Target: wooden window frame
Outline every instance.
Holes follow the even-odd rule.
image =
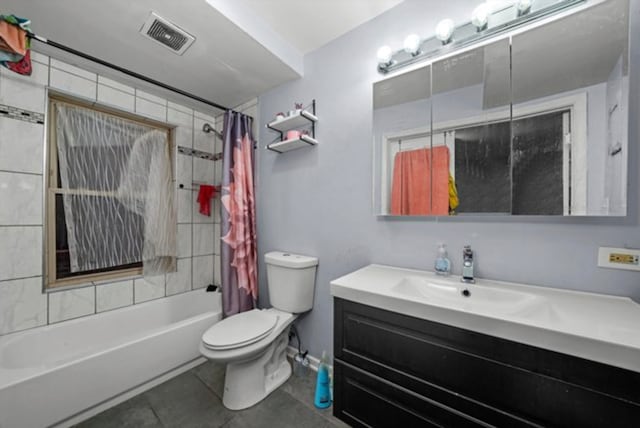
[[[91,273],[64,278],[57,278],[56,235],[56,212],[55,199],[57,194],[72,194],[102,196],[108,196],[114,192],[87,191],[68,189],[60,189],[58,181],[58,163],[56,133],[56,115],[55,104],[61,104],[75,106],[117,117],[124,120],[151,127],[166,133],[167,143],[171,150],[174,146],[173,135],[173,127],[165,123],[128,112],[116,109],[93,102],[82,100],[54,92],[49,90],[48,97],[45,161],[45,178],[44,183],[45,199],[44,216],[45,214],[44,249],[44,290],[48,291],[87,284],[87,283],[107,281],[133,277],[142,275],[142,267],[115,267],[107,272]],[[173,157],[173,150],[170,151],[171,176],[175,177]]]

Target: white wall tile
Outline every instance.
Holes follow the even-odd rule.
[[[221,256],[217,255],[214,258],[214,284],[217,285],[221,285]]]
[[[214,254],[214,224],[193,224],[193,255],[196,256]]]
[[[217,186],[218,185],[222,184],[222,160],[220,160],[213,162],[214,164],[214,184],[215,182]]]
[[[193,148],[193,131],[191,127],[178,126],[172,130],[175,136],[175,140],[177,145],[182,147]]]
[[[203,288],[209,285],[214,283],[213,271],[214,259],[214,255],[208,256],[201,256],[193,258],[193,289]]]
[[[177,272],[168,274],[167,277],[167,295],[172,295],[191,290],[192,273],[191,272],[191,261],[190,257],[185,259],[179,259],[177,262]]]
[[[0,280],[22,278],[42,275],[42,227],[33,226],[35,227],[0,227]]]
[[[222,204],[220,199],[220,195],[219,194],[214,198],[213,205],[213,214],[214,222],[216,223],[220,223],[221,221],[221,208]]]
[[[28,174],[0,172],[0,225],[41,225],[43,221],[42,212],[42,176]]]
[[[11,281],[0,281],[0,334],[8,333],[47,324],[47,297],[42,291],[42,277],[24,279]]]
[[[135,95],[135,90],[133,87],[126,85],[114,80],[107,78],[103,76],[99,75],[98,78],[98,83],[104,85],[105,85],[123,92],[133,95]]]
[[[0,117],[0,170],[23,172],[28,172],[42,174],[44,134],[44,126],[42,125],[4,117]]]
[[[96,73],[91,72],[70,64],[56,59],[51,57],[50,67],[67,72],[91,81],[97,81],[97,77]]]
[[[97,312],[101,312],[122,307],[128,306],[133,304],[133,280],[128,280],[96,286],[96,304]]]
[[[198,201],[198,191],[193,191],[193,205],[194,209],[193,216],[193,223],[213,223],[215,214],[214,213],[215,205],[214,203],[218,196],[210,200],[210,205],[211,215],[207,216],[200,213],[200,204]],[[193,186],[197,189],[198,189],[198,186]]]
[[[98,87],[98,102],[110,105],[126,111],[133,112],[135,107],[135,99],[134,95],[110,87],[105,85],[99,84]]]
[[[95,287],[89,286],[90,287],[79,288],[65,291],[53,292],[49,292],[49,323],[53,323],[88,315],[95,313]]]
[[[0,103],[35,112],[43,113],[45,109],[45,87],[48,83],[49,74],[47,66],[39,63],[32,63],[32,72],[31,76],[23,76],[1,67],[0,68]]]
[[[176,180],[179,184],[183,184],[187,189],[192,187],[193,174],[192,173],[192,156],[182,155],[184,154],[176,153]]]
[[[184,111],[176,110],[172,108],[168,109],[167,119],[168,123],[175,125],[181,125],[190,128],[193,126],[193,113],[185,113]]]
[[[152,102],[138,96],[136,96],[135,103],[135,112],[141,115],[161,121],[166,121],[167,115],[167,110],[166,105],[163,105]]]
[[[192,109],[181,104],[176,103],[171,101],[168,101],[168,107],[172,109],[181,111],[190,115],[193,115],[193,109]]]
[[[134,284],[135,290],[134,289],[135,303],[137,304],[146,301],[160,298],[165,296],[165,275],[160,276],[143,278],[134,280]]]
[[[214,184],[214,178],[215,174],[214,167],[214,162],[210,160],[193,157],[193,177],[195,181],[202,181],[207,183]]]
[[[97,84],[95,80],[90,80],[68,72],[51,67],[50,82],[51,87],[56,88],[77,96],[92,100],[96,100],[97,90]]]
[[[166,106],[167,104],[167,100],[163,98],[141,90],[136,90],[136,97],[145,99],[154,103],[159,104]]]
[[[31,52],[31,60],[42,64],[47,65],[49,64],[49,56],[36,52],[32,49]]]
[[[221,253],[221,229],[220,224],[215,224],[214,227],[214,253],[218,255],[222,254]]]
[[[217,138],[213,132],[209,133],[206,133],[202,130],[205,123],[208,123],[212,126],[216,125],[214,121],[210,121],[204,120],[198,117],[194,117],[194,149],[204,151],[208,153],[214,153],[214,149],[215,141]]]
[[[177,249],[179,258],[187,257],[191,257],[192,253],[192,224],[178,224],[177,231]]]
[[[193,191],[186,189],[177,189],[177,202],[178,210],[177,219],[178,223],[192,223],[192,207],[193,203],[192,196]]]
[[[204,121],[209,123],[213,126],[215,124],[216,118],[212,114],[205,112],[194,110],[194,116]]]

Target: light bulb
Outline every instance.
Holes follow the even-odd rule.
[[[444,19],[439,22],[436,27],[435,32],[437,38],[444,44],[450,43],[455,27],[453,20],[449,19]]]
[[[419,53],[420,49],[421,39],[417,34],[410,34],[405,38],[404,43],[404,51],[414,56],[415,56]]]
[[[391,62],[392,56],[392,49],[387,45],[383,45],[385,46],[380,47],[377,52],[377,57],[379,65],[387,65]]]
[[[487,3],[482,3],[475,8],[472,13],[471,20],[473,26],[475,26],[478,31],[485,29],[488,23],[489,7]]]
[[[527,14],[530,10],[532,5],[532,1],[530,0],[518,0],[517,5],[517,15],[520,16]]]

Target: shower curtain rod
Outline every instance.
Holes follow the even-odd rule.
[[[208,105],[224,111],[231,109],[214,102],[205,99],[182,90],[129,70],[82,52],[35,34],[31,32],[27,32],[27,37],[53,47],[107,67],[127,75],[163,88]]]

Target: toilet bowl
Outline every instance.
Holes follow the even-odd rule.
[[[264,255],[267,266],[267,279],[271,303],[274,307],[267,309],[256,309],[231,316],[215,324],[204,333],[199,347],[201,355],[213,361],[226,364],[226,371],[223,398],[223,405],[232,410],[244,409],[258,403],[286,381],[290,377],[292,370],[286,356],[290,326],[300,313],[310,310],[313,305],[313,293],[315,285],[316,258],[281,252],[271,252]]]

